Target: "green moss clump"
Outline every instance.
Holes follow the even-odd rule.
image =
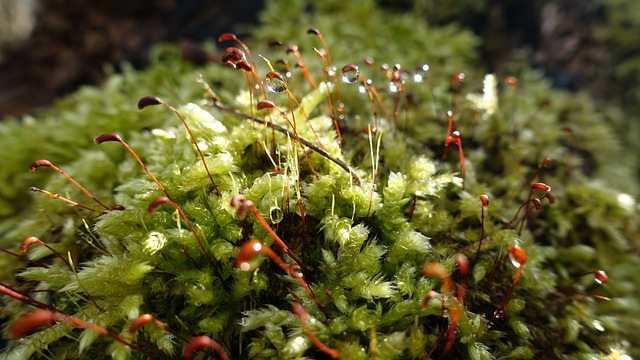
[[[482,74],[473,54],[478,40],[468,32],[454,27],[431,28],[405,15],[381,13],[372,3],[324,2],[307,13],[308,2],[273,1],[262,15],[262,25],[252,31],[251,46],[285,73],[275,59],[297,60],[278,48],[264,50],[264,40],[276,38],[300,46],[307,67],[317,83],[325,81],[322,59],[310,49],[323,47],[317,36],[304,33],[310,25],[321,30],[338,70],[348,63],[360,64],[361,79],[370,78],[381,99],[373,101],[354,84],[339,83],[314,89],[296,68],[286,83],[304,108],[304,114],[282,94],[267,94],[288,116],[254,110],[263,93],[250,98],[242,71],[214,64],[197,68],[181,60],[174,46],[157,48],[150,69],[113,74],[101,88],[85,88],[35,119],[2,124],[4,170],[1,176],[2,247],[16,253],[21,240],[34,235],[71,260],[71,264],[34,244],[26,253],[32,263],[6,253],[1,256],[2,283],[72,316],[100,326],[157,358],[178,358],[189,339],[203,334],[218,342],[231,358],[292,359],[329,356],[309,337],[309,332],[345,359],[440,358],[620,358],[637,355],[635,333],[640,330],[638,294],[638,208],[632,197],[607,187],[607,176],[616,176],[617,138],[588,98],[554,90],[534,71],[517,72],[518,87],[502,83],[506,76]],[[143,358],[145,354],[95,332],[60,323],[8,343],[0,358]],[[219,193],[215,190],[195,148],[175,115],[161,106],[135,110],[135,100],[151,94],[175,105],[195,136]],[[250,211],[244,220],[230,204],[235,195],[244,194],[303,265],[299,270]],[[48,158],[109,206],[120,205],[124,210],[102,210],[65,179],[47,168],[25,173],[31,161]],[[242,245],[254,238],[282,255],[286,272],[274,261],[260,256],[246,260],[249,272],[234,266]],[[162,191],[118,143],[92,144],[93,137],[116,132],[135,150],[166,191]],[[526,251],[527,260],[502,314],[492,319],[512,287],[517,271],[506,254],[516,244]],[[1,313],[11,325],[34,307],[4,295]],[[448,127],[445,111],[451,108],[464,152],[464,180],[456,144],[443,147]],[[403,88],[394,94],[385,73],[360,63],[370,55],[377,63],[403,64],[393,85]],[[91,212],[39,194],[24,194],[27,186],[37,186],[98,209]],[[131,334],[128,328],[145,312],[175,331],[171,333],[150,324]],[[290,131],[290,136],[238,115],[236,111],[263,117]],[[345,108],[339,115],[341,148],[326,94],[335,108],[340,100]],[[153,200],[169,194],[184,216],[167,204],[148,211]],[[591,276],[579,277],[602,268],[610,276],[607,286],[597,285]],[[528,192],[535,181],[551,185],[555,203],[542,192]],[[437,264],[446,276],[423,276],[424,264]],[[491,198],[484,214],[485,238],[481,238],[481,193]],[[452,88],[451,77],[464,70],[465,86]],[[530,194],[542,201],[539,213],[526,202]],[[352,167],[353,175],[329,158],[325,152]],[[467,277],[459,256],[464,253],[471,263]],[[431,65],[426,74],[410,70],[424,63]],[[255,68],[262,78],[268,67],[259,60]],[[296,303],[302,305],[308,315],[291,312]],[[297,137],[306,139],[321,151],[298,143]],[[309,289],[294,275],[301,271]],[[525,201],[528,208],[511,220]],[[440,293],[424,301],[431,290]],[[610,297],[609,302],[588,294]],[[295,117],[297,136],[290,125]]]

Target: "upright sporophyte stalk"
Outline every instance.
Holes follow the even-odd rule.
[[[252,201],[247,199],[243,195],[239,194],[233,197],[230,204],[232,208],[237,208],[237,217],[241,220],[245,219],[248,211],[250,211],[256,218],[260,224],[269,234],[276,243],[282,250],[284,252],[292,258],[300,268],[305,268],[304,264],[294,255],[288,247],[277,234],[273,231]]]
[[[455,333],[461,311],[463,310],[463,303],[466,293],[466,279],[470,270],[470,265],[467,258],[464,254],[458,253],[455,257],[457,268],[462,280],[457,285],[457,301],[454,308],[451,312],[448,331],[444,334],[442,334],[436,343],[429,352],[427,356],[429,358],[438,346],[442,339],[446,337],[447,341],[440,357],[441,359],[445,358],[452,348],[455,338]],[[441,264],[437,263],[428,263],[423,268],[422,274],[426,277],[436,277],[440,279],[441,283],[441,289],[442,307],[441,316],[444,316],[446,296],[453,295],[455,282],[453,282],[451,273]],[[425,297],[422,303],[424,308],[428,305],[428,301],[438,296],[438,294],[432,290]]]
[[[298,281],[308,295],[321,311],[325,311],[323,306],[319,302],[311,289],[305,280],[300,266],[296,264],[288,265],[272,250],[257,240],[250,240],[243,244],[236,258],[235,265],[238,268],[243,271],[248,271],[252,270],[252,266],[250,262],[254,257],[260,253],[264,254],[277,264],[281,269]]]
[[[194,236],[201,250],[209,262],[212,268],[217,269],[216,262],[209,254],[205,248],[203,243],[196,231],[192,223],[188,219],[185,214],[179,206],[172,200],[166,197],[161,197],[156,199],[149,205],[148,209],[148,213],[152,214],[159,205],[163,204],[167,204],[171,206],[178,212],[180,216],[187,224],[187,225]],[[182,245],[183,251],[188,258],[195,264],[194,260],[188,253],[183,240]]]
[[[180,120],[188,133],[190,138],[196,149],[200,157],[202,163],[213,187],[218,196],[221,195],[219,190],[216,184],[208,167],[207,163],[201,150],[195,137],[191,131],[187,123],[180,113],[176,109],[159,98],[154,96],[147,96],[140,99],[138,103],[138,109],[143,110],[146,106],[161,105],[173,112]]]
[[[136,160],[147,174],[158,187],[166,196],[170,200],[172,199],[170,195],[165,188],[149,170],[143,162],[135,151],[117,134],[110,133],[101,135],[95,138],[94,142],[99,145],[105,142],[118,142],[127,149],[127,150]]]
[[[104,204],[94,196],[87,190],[71,177],[59,168],[54,165],[48,160],[35,160],[29,168],[29,171],[32,172],[36,171],[37,168],[42,167],[47,167],[52,169],[64,176],[70,182],[84,193],[94,201],[101,206],[106,210],[109,210],[109,207]]]
[[[511,246],[508,253],[508,257],[510,261],[517,269],[512,285],[499,308],[495,311],[489,321],[489,323],[493,323],[496,318],[503,315],[507,302],[508,302],[519,279],[523,268],[527,260],[527,254],[523,248],[516,244]]]
[[[488,195],[484,194],[483,194],[479,196],[481,203],[481,234],[480,238],[476,252],[476,254],[472,263],[472,265],[475,265],[477,261],[485,235],[485,209],[488,208],[488,207],[490,203]]]
[[[518,235],[521,235],[525,221],[529,218],[532,205],[536,211],[541,211],[542,207],[542,200],[538,197],[533,197],[534,193],[539,192],[543,194],[542,198],[547,198],[550,204],[555,204],[555,198],[550,193],[551,187],[544,183],[538,182],[532,184],[529,191],[527,199],[517,210],[514,216],[505,226],[510,227],[518,218],[520,212],[524,207],[525,212],[520,221],[520,225],[518,231]]]

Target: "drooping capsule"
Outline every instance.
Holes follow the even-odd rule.
[[[237,64],[241,62],[247,62],[246,57],[243,51],[235,47],[228,47],[223,54],[221,59],[222,63],[232,65],[236,69]]]

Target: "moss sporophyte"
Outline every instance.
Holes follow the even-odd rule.
[[[541,108],[543,81],[528,73],[505,77],[503,90],[494,74],[486,76],[482,93],[479,74],[447,68],[437,57],[432,64],[376,65],[376,58],[352,52],[335,30],[302,30],[303,47],[277,40],[256,59],[236,34],[223,34],[218,40],[226,46],[219,64],[196,67],[166,55],[193,76],[184,81],[197,91],[170,91],[161,95],[138,94],[138,114],[131,113],[131,101],[114,101],[119,116],[151,120],[134,132],[105,127],[91,135],[97,144],[116,141],[122,145],[83,145],[90,157],[58,163],[55,152],[31,164],[30,172],[45,166],[58,172],[35,190],[33,225],[23,242],[4,246],[2,261],[15,273],[4,276],[0,285],[10,341],[0,358],[147,358],[295,359],[304,358],[387,359],[605,358],[624,355],[626,331],[609,311],[620,311],[616,283],[630,281],[623,274],[609,282],[605,271],[615,275],[623,257],[637,258],[621,244],[606,247],[602,236],[626,232],[592,215],[600,205],[617,214],[621,228],[638,214],[626,210],[583,175],[580,155],[594,151],[584,134],[571,140],[554,116],[555,108]],[[456,145],[459,155],[447,156],[449,145]],[[577,235],[585,230],[594,235],[585,240]],[[341,51],[329,52],[333,41]]]

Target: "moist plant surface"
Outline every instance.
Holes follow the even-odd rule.
[[[320,4],[274,0],[262,14],[262,24],[246,39],[230,34],[220,35],[221,52],[211,44],[178,49],[169,45],[155,49],[150,69],[112,74],[101,88],[85,88],[34,119],[2,123],[0,210],[2,315],[7,343],[0,358],[220,358],[291,359],[314,358],[374,359],[453,358],[622,359],[637,355],[640,307],[638,300],[638,207],[631,196],[607,187],[608,180],[629,175],[615,156],[624,150],[607,124],[609,112],[596,108],[588,98],[551,89],[537,72],[515,65],[511,74],[484,74],[473,53],[478,39],[456,26],[431,28],[406,15],[382,13],[369,1],[352,4],[331,1]]]

